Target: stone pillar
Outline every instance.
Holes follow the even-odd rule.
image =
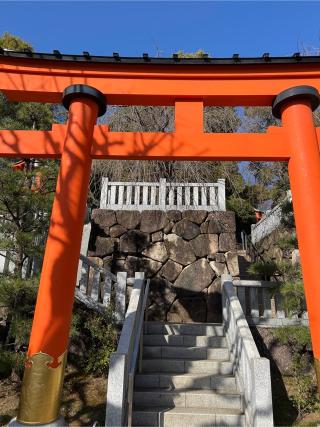
[[[94,127],[98,115],[103,115],[106,109],[104,95],[97,90],[87,85],[73,85],[66,88],[63,95],[63,105],[70,110],[65,141],[61,159],[60,168],[52,211],[38,294],[23,381],[18,414],[15,424],[42,425],[42,424],[59,423],[59,414],[69,334],[83,225],[91,166],[91,150]]]
[[[319,93],[315,88],[308,86],[298,86],[286,90],[280,93],[273,103],[273,113],[277,118],[281,118],[291,149],[291,153],[288,166],[294,212],[301,259],[305,293],[309,317],[310,327],[318,385],[318,392],[320,392],[320,280],[319,272],[320,258],[320,223],[319,219],[320,197],[320,156],[315,126],[314,127],[312,111],[318,107],[320,100]]]

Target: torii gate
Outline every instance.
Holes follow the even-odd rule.
[[[87,51],[83,55],[39,54],[28,52],[12,52],[0,50],[0,88],[11,101],[62,102],[69,111],[68,125],[53,125],[52,131],[0,131],[0,155],[7,157],[26,157],[61,158],[60,167],[34,317],[16,425],[51,423],[58,419],[82,230],[92,159],[230,160],[273,161],[288,161],[289,172],[313,347],[319,390],[320,386],[320,289],[319,280],[320,252],[320,156],[319,152],[320,130],[314,127],[312,112],[319,104],[320,74],[320,57],[271,58],[266,54],[261,58],[240,59],[237,55],[229,59],[181,59],[174,55],[171,59],[151,58],[144,54],[142,58],[100,57],[91,57]],[[252,106],[273,105],[273,114],[282,120],[282,127],[270,127],[265,134],[208,134],[203,131],[203,105],[230,106]],[[174,133],[110,132],[106,126],[95,126],[97,117],[105,113],[106,103],[117,105],[175,105],[175,129]]]

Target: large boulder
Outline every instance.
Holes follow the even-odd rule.
[[[219,237],[219,250],[223,252],[234,251],[236,250],[236,241],[235,234],[233,233],[221,233]]]
[[[183,268],[181,265],[169,259],[166,263],[162,268],[160,272],[160,275],[169,281],[172,282],[176,279],[181,272]]]
[[[220,278],[216,278],[213,283],[209,286],[206,299],[207,307],[207,322],[220,323],[222,322],[222,309],[221,286],[221,282]]]
[[[215,255],[215,259],[217,262],[224,263],[226,262],[225,254],[223,253],[216,253]]]
[[[140,230],[147,233],[153,233],[157,231],[162,230],[167,225],[168,221],[168,219],[166,213],[162,211],[156,210],[151,210],[149,211],[143,211],[141,214],[141,221]]]
[[[175,282],[174,287],[178,289],[182,289],[193,292],[199,292],[209,286],[213,279],[215,275],[209,264],[207,260],[202,258],[196,261],[188,266],[184,268]]]
[[[111,255],[112,256],[107,256],[103,258],[103,268],[109,271],[111,271],[113,262],[113,256]]]
[[[166,226],[165,226],[163,230],[164,234],[168,234],[171,233],[172,230],[174,226],[174,222],[170,221],[171,222],[168,222]]]
[[[169,255],[169,258],[176,262],[185,266],[192,263],[196,260],[193,250],[189,242],[184,241],[182,238],[174,234],[170,234],[166,236],[165,244]]]
[[[115,213],[113,210],[99,209],[93,209],[91,217],[93,222],[103,228],[108,228],[117,223]]]
[[[202,234],[206,234],[208,233],[208,229],[209,223],[210,222],[207,221],[203,222],[200,226],[200,231]]]
[[[207,216],[207,211],[195,210],[187,210],[182,213],[182,217],[199,225],[202,223],[203,223]]]
[[[90,251],[88,251],[89,256],[94,256],[103,258],[104,257],[113,253],[115,248],[116,239],[112,238],[97,236],[94,245],[92,246]]]
[[[160,304],[153,304],[149,306],[146,310],[146,319],[149,321],[157,321],[164,322],[167,320],[166,316],[167,308],[166,304],[162,303]]]
[[[192,222],[186,219],[183,219],[174,225],[173,229],[173,233],[177,234],[179,236],[187,240],[189,240],[193,239],[200,234],[200,230],[199,226]]]
[[[210,218],[205,224],[207,223],[208,224],[207,228],[207,232],[211,234],[220,234],[222,231],[222,225],[219,221],[219,220],[215,218]]]
[[[205,300],[203,296],[199,296],[197,297],[186,297],[177,299],[172,305],[167,315],[167,321],[170,322],[181,323],[202,322],[206,322],[206,304]]]
[[[210,261],[210,266],[212,269],[216,274],[216,275],[220,276],[223,274],[228,274],[228,272],[227,265],[224,263],[225,262],[221,263],[217,261]]]
[[[151,241],[154,242],[158,242],[163,241],[163,237],[164,235],[163,231],[159,231],[154,233],[151,235]]]
[[[201,234],[198,236],[190,242],[193,248],[194,252],[197,257],[205,257],[207,256],[212,259],[218,251],[218,235],[210,234]]]
[[[110,231],[110,236],[114,238],[120,237],[122,235],[127,231],[123,226],[119,224],[116,224],[111,227],[110,228],[109,233]]]
[[[153,276],[159,271],[162,266],[162,264],[161,263],[151,259],[145,258],[140,258],[133,256],[128,256],[125,261],[124,265],[124,269],[128,272],[129,277],[133,277],[136,271],[137,272],[145,272],[145,278],[149,278]]]
[[[235,214],[233,211],[214,211],[209,213],[208,218],[209,221],[213,220],[213,224],[215,222],[220,225],[221,232],[224,232],[233,233],[236,231]]]
[[[120,252],[127,253],[135,254],[136,253],[141,253],[148,246],[150,238],[149,235],[142,232],[138,230],[130,230],[120,237]]]
[[[127,229],[134,229],[139,225],[141,216],[140,212],[136,211],[128,211],[124,210],[122,211],[117,211],[116,215],[117,217],[117,223],[121,225]]]
[[[125,259],[120,259],[116,258],[118,259],[114,259],[112,263],[112,273],[117,274],[115,273],[122,272],[126,271]]]
[[[175,210],[171,210],[167,212],[167,216],[169,220],[173,222],[177,222],[181,220],[182,219],[182,215],[181,211]]]
[[[170,282],[163,278],[156,277],[150,280],[149,294],[148,296],[151,303],[160,304],[165,304],[166,306],[170,306],[176,298],[176,293],[172,287]]]
[[[163,263],[168,259],[168,253],[164,242],[159,242],[150,246],[142,252],[143,255],[156,261]]]
[[[239,270],[238,257],[237,252],[233,251],[230,251],[225,254],[227,263],[227,265],[229,272],[232,276],[239,276]]]

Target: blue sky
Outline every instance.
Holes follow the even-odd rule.
[[[84,1],[56,2],[42,1],[30,2],[0,1],[0,34],[7,30],[29,41],[37,51],[51,51],[56,48],[65,53],[80,53],[85,50],[98,55],[109,55],[115,52],[128,56],[139,56],[145,51],[151,55],[170,56],[179,49],[190,52],[200,48],[217,57],[230,56],[234,53],[238,53],[242,56],[259,56],[266,51],[273,55],[288,56],[306,46],[320,47],[320,2],[296,1],[251,1],[247,2],[237,1],[159,1],[128,1]]]

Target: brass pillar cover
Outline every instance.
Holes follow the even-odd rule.
[[[64,374],[67,356],[67,351],[58,358],[58,362],[55,367],[50,366],[54,360],[49,354],[39,352],[33,355],[26,361],[19,406],[17,421],[26,424],[47,424],[54,421],[59,417],[60,403],[63,384]]]

